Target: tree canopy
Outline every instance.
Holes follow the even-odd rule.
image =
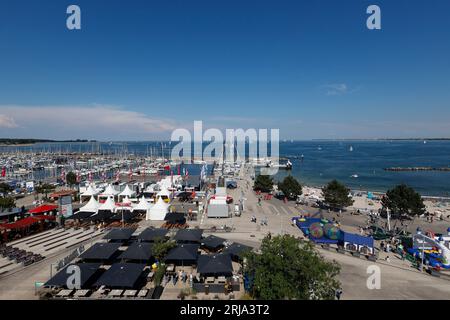
[[[282,191],[289,199],[296,199],[298,195],[302,195],[302,187],[298,180],[293,177],[293,176],[289,175],[283,179],[283,181],[278,184],[278,189]]]
[[[169,251],[177,245],[174,241],[166,241],[161,238],[157,238],[154,243],[152,247],[152,251],[155,258],[159,261],[160,261],[165,257],[168,252]]]
[[[350,191],[347,187],[336,180],[333,180],[326,185],[322,190],[324,198],[325,204],[332,208],[341,209],[345,207],[351,206],[354,202],[351,196],[349,196]]]
[[[77,184],[77,177],[75,173],[71,171],[67,173],[66,177],[66,181],[69,186],[72,186]]]
[[[13,187],[12,187],[8,184],[3,182],[1,183],[0,184],[0,193],[7,194],[9,192],[13,191]]]
[[[307,242],[300,243],[297,239],[289,235],[282,235],[284,236],[268,237],[263,239],[261,247],[261,253],[249,252],[245,254],[244,272],[249,278],[253,279],[250,293],[253,298],[267,300],[292,299],[312,300],[315,299],[334,299],[336,291],[341,286],[336,277],[339,273],[341,267],[335,262],[328,262],[318,253],[311,243]]]
[[[272,191],[274,183],[272,177],[268,175],[258,175],[255,180],[254,183],[254,190],[257,191],[268,192]]]
[[[56,187],[54,185],[46,183],[44,183],[35,187],[35,191],[39,194],[44,194],[46,198],[48,194],[49,193],[55,190]]]
[[[14,208],[15,206],[15,199],[11,197],[1,197],[0,200],[0,209],[7,209]]]
[[[387,191],[386,195],[382,199],[382,205],[384,209],[388,209],[395,215],[401,218],[404,215],[411,216],[415,216],[423,214],[426,212],[425,206],[421,195],[412,188],[404,184],[400,184],[402,185],[398,185],[392,189]]]

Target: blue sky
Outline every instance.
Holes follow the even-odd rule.
[[[82,1],[41,1],[1,0],[0,5],[0,137],[83,138],[106,140],[148,140],[168,137],[174,128],[192,126],[194,120],[203,120],[205,127],[230,128],[279,128],[282,138],[306,139],[317,138],[450,137],[450,21],[448,17],[450,2],[446,0],[412,1],[317,0],[313,1],[283,0],[238,0]],[[82,30],[70,32],[66,27],[66,7],[71,4],[79,4],[82,14]],[[382,14],[382,30],[371,31],[366,28],[366,8],[371,4],[380,5]]]

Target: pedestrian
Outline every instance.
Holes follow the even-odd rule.
[[[341,288],[337,290],[336,291],[336,295],[335,293],[337,300],[340,300],[341,296],[343,292]]]

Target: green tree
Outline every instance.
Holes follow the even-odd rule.
[[[274,183],[272,177],[268,175],[258,175],[255,180],[254,183],[254,190],[257,191],[268,192],[272,191]]]
[[[35,187],[35,191],[39,194],[43,194],[45,199],[46,198],[47,198],[49,193],[54,191],[55,190],[55,186],[51,184],[45,183],[44,183]]]
[[[395,218],[396,217],[401,218],[405,215],[413,217],[419,215],[424,214],[426,210],[423,200],[420,194],[418,193],[412,188],[404,184],[400,184],[402,185],[398,185],[392,189],[387,191],[386,195],[382,199],[382,203],[383,209],[389,209]]]
[[[13,191],[13,186],[12,188],[9,184],[5,183],[0,183],[0,193],[5,194],[9,193],[9,192]]]
[[[293,177],[290,175],[283,179],[283,181],[278,184],[278,189],[282,191],[289,199],[296,199],[298,195],[302,195],[302,187],[298,180]]]
[[[328,262],[320,255],[310,242],[300,242],[292,236],[287,235],[272,237],[265,237],[262,242],[260,253],[250,252],[245,253],[244,273],[253,280],[250,293],[253,298],[267,300],[294,299],[310,300],[317,299],[334,299],[336,290],[341,286],[336,277],[339,273],[341,267],[335,262]]]
[[[16,206],[15,203],[15,199],[11,197],[4,197],[0,198],[0,209],[4,209],[2,210],[13,208]]]
[[[333,180],[326,185],[322,190],[325,202],[329,207],[337,209],[342,209],[345,207],[351,206],[354,202],[351,196],[349,195],[350,191],[346,186],[340,183],[336,180]]]
[[[161,261],[170,250],[176,246],[176,243],[173,241],[165,241],[161,238],[157,238],[152,247],[152,252],[155,258],[159,261]]]
[[[67,173],[66,178],[66,183],[70,186],[76,185],[77,183],[77,177],[75,173],[71,171]]]

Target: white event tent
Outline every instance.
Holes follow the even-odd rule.
[[[169,204],[165,202],[162,198],[159,198],[155,205],[153,205],[147,213],[146,218],[146,220],[156,220],[161,221],[165,219],[166,215],[169,211]]]

